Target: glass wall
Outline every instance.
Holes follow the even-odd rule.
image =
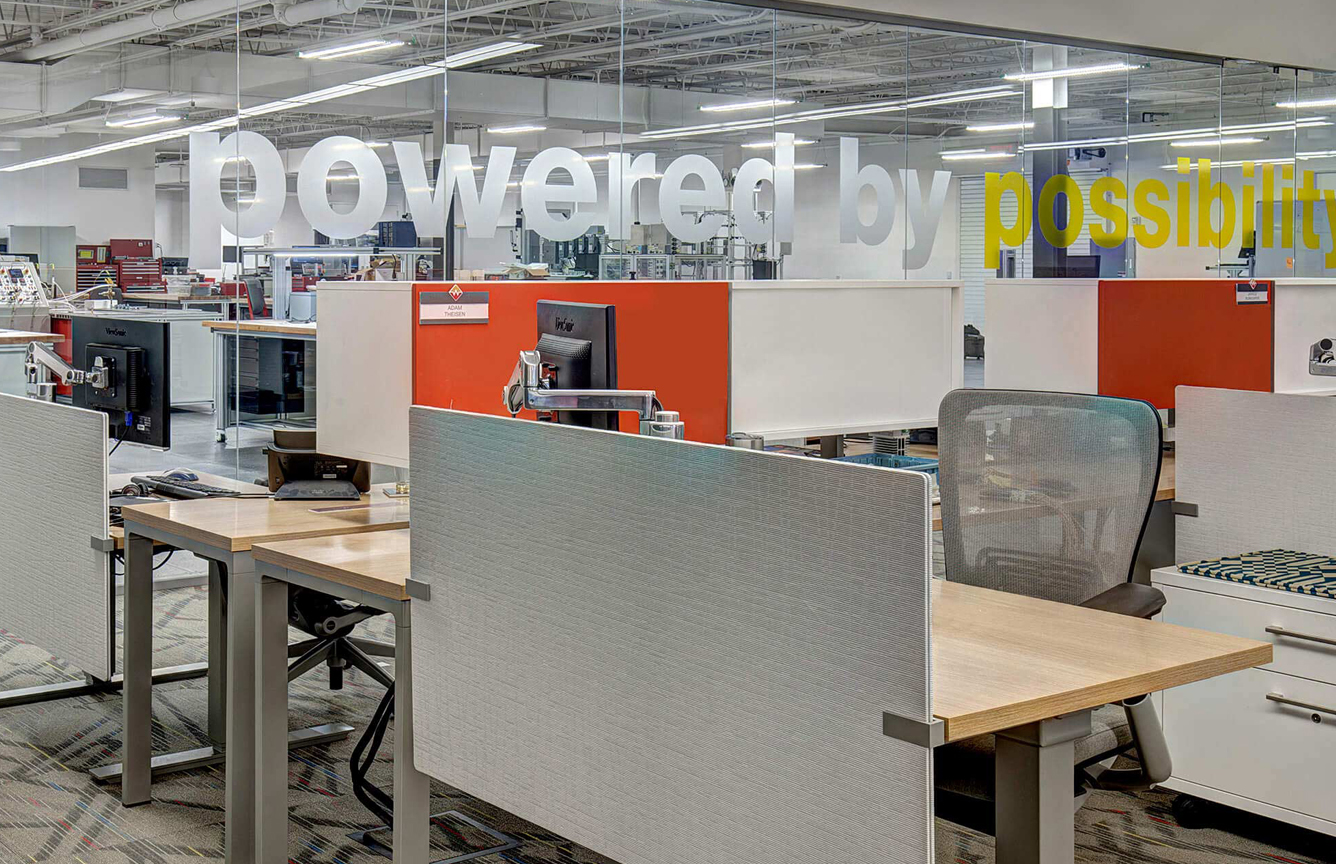
[[[9,253],[33,256],[54,297],[108,283],[212,294],[213,304],[191,304],[229,322],[269,316],[299,326],[313,314],[312,286],[321,279],[398,278],[950,279],[964,282],[967,322],[984,324],[983,283],[989,276],[1236,276],[1336,276],[1336,76],[1238,61],[1216,63],[691,0],[558,0],[536,3],[259,3],[222,0],[214,8],[192,3],[195,18],[165,24],[153,3],[86,11],[49,3],[30,6],[42,40],[12,20],[0,61],[0,232]],[[308,425],[316,386],[310,343],[295,335],[261,351],[237,336],[223,355],[206,339],[182,362],[174,395],[183,429],[195,422],[238,477],[263,473],[255,443],[274,425]],[[253,386],[266,363],[281,371],[277,385]]]

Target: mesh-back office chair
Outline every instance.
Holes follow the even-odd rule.
[[[267,308],[263,285],[260,279],[255,277],[246,277],[244,281],[247,293],[248,309],[250,318],[255,319],[268,317],[269,313]]]
[[[938,426],[941,504],[947,580],[1148,619],[1165,605],[1159,590],[1129,581],[1158,483],[1162,442],[1159,416],[1150,404],[1134,400],[1074,394],[979,389],[953,391],[941,402]],[[1143,789],[1169,778],[1170,763],[1163,733],[1148,696],[1094,711],[1091,736],[1076,742],[1074,789],[1078,806],[1091,788]],[[938,815],[992,834],[995,793],[994,740],[991,734],[935,750]],[[1135,750],[1138,767],[1112,767],[1118,756],[1128,757]]]

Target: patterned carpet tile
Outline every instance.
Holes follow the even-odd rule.
[[[119,695],[102,694],[0,710],[0,864],[180,864],[222,860],[224,775],[221,766],[164,776],[155,783],[153,804],[127,809],[119,805],[120,786],[94,784],[86,771],[119,758],[121,720]],[[1135,795],[1098,792],[1076,816],[1076,860],[1085,864],[1244,864],[1331,864],[1336,861],[1336,840],[1230,812],[1213,828],[1186,830],[1173,823],[1170,793],[1152,792]],[[293,752],[289,763],[290,857],[297,864],[367,864],[386,861],[347,836],[373,826],[376,819],[353,796],[348,762],[358,731],[346,740]],[[520,848],[480,859],[498,864],[605,864],[608,859],[443,784],[432,783],[433,812],[455,811],[523,841]],[[324,670],[315,670],[290,686],[290,727],[345,721],[361,731],[383,694],[379,687],[355,671],[347,673],[343,690],[330,692]],[[206,651],[207,593],[202,589],[180,589],[156,594],[155,655],[158,666],[202,661]],[[167,752],[203,746],[207,741],[207,682],[198,679],[154,687],[154,752]],[[18,635],[0,632],[0,690],[80,677],[48,652],[24,642]],[[938,820],[936,864],[991,864],[993,838]],[[431,835],[436,858],[492,846],[492,838],[463,821],[442,817]],[[392,786],[392,731],[370,773],[371,780],[387,790]],[[388,619],[368,621],[361,635],[388,640],[392,632]],[[188,567],[194,558],[172,563]]]

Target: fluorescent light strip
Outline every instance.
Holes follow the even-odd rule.
[[[1141,143],[1199,138],[1216,138],[1222,135],[1289,131],[1297,129],[1331,126],[1332,122],[1321,116],[1296,120],[1270,123],[1227,126],[1212,128],[1141,133],[1136,135],[1051,142],[1027,143],[1018,148],[1023,152],[1039,151],[1098,146],[1120,146],[1131,143]]]
[[[546,127],[542,125],[526,124],[519,124],[519,125],[496,127],[488,127],[487,132],[491,134],[514,134],[545,131]]]
[[[774,149],[777,143],[773,140],[767,140],[744,143],[740,146],[745,149]],[[806,146],[816,143],[815,139],[796,138],[793,142],[793,146]]]
[[[447,69],[453,69],[490,59],[541,47],[536,43],[505,41],[462,52],[444,61],[371,77],[293,97],[276,100],[240,110],[240,118],[247,118],[301,108],[308,105],[420,78],[444,74]],[[57,155],[0,167],[0,173],[9,173],[86,158],[101,154],[184,137],[195,132],[219,131],[238,125],[239,116],[233,115],[218,120],[131,138]],[[109,101],[106,97],[120,94],[106,94],[98,100]]]
[[[177,121],[179,118],[172,116],[154,114],[143,114],[136,116],[123,117],[106,120],[105,125],[109,128],[133,128]]]
[[[1079,77],[1135,70],[1141,66],[1122,62],[1057,69],[1005,74],[1003,78],[1010,81],[1027,82],[1074,77]]]
[[[985,133],[1027,130],[1032,129],[1035,125],[1033,121],[1019,121],[1017,122],[1010,122],[990,124],[972,125],[966,127],[966,132]]]
[[[299,52],[298,57],[304,59],[331,60],[401,46],[405,43],[399,40],[391,40],[374,39],[345,45],[324,48],[312,51],[305,51]]]
[[[986,100],[1020,95],[1020,91],[1003,85],[985,87],[953,92],[933,97],[917,97],[905,100],[896,100],[859,105],[814,109],[779,115],[772,118],[732,121],[648,131],[639,136],[649,140],[719,134],[851,116],[858,116],[911,110],[917,108],[971,101]]]
[[[1255,137],[1238,137],[1232,138],[1223,137],[1219,138],[1195,138],[1183,140],[1173,140],[1169,142],[1169,146],[1177,148],[1213,146],[1228,146],[1244,144],[1254,144],[1263,143],[1266,139]]]
[[[1287,109],[1299,109],[1336,106],[1336,97],[1325,97],[1316,99],[1280,102],[1275,103],[1277,107]]]
[[[980,152],[948,152],[939,154],[943,161],[981,161],[1007,159],[1015,158],[1016,154],[1008,151],[982,151]]]
[[[699,110],[705,112],[728,112],[782,106],[796,104],[796,100],[780,98],[765,99],[741,102],[704,105],[700,106]]]
[[[1327,150],[1323,151],[1301,151],[1296,153],[1294,157],[1264,158],[1240,160],[1211,161],[1212,168],[1239,167],[1247,163],[1258,165],[1273,164],[1291,164],[1296,161],[1307,161],[1317,159],[1336,158],[1336,150]],[[1177,164],[1161,165],[1163,170],[1177,171]],[[1197,170],[1197,160],[1191,160],[1190,165],[1191,170]]]
[[[813,170],[827,167],[826,163],[797,163],[793,165],[793,170]]]
[[[946,150],[939,151],[940,155],[969,154],[973,154],[986,152],[984,147],[978,148]]]

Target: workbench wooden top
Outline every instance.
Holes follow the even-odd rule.
[[[201,295],[182,291],[169,291],[143,291],[139,292],[131,291],[124,292],[125,302],[187,302],[217,304],[234,304],[246,302],[246,298],[212,294]]]
[[[932,582],[933,715],[944,721],[947,742],[965,739],[1269,663],[1272,658],[1271,644],[938,580]]]
[[[59,334],[7,329],[0,329],[0,346],[25,345],[34,341],[52,344],[64,342],[66,337]]]
[[[406,499],[390,499],[381,492],[394,484],[381,484],[374,487],[358,501],[275,500],[268,498],[221,498],[172,501],[123,508],[126,523],[134,522],[232,552],[248,551],[256,543],[392,530],[408,527],[409,507]]]
[[[254,319],[242,321],[207,321],[201,322],[203,326],[211,330],[228,332],[235,331],[246,333],[270,333],[303,336],[314,336],[316,332],[316,322],[294,322],[281,320]]]
[[[394,600],[409,600],[404,585],[410,574],[410,530],[399,530],[258,544],[251,549],[256,562],[262,561],[321,578],[335,584],[349,587]]]

